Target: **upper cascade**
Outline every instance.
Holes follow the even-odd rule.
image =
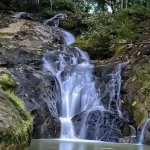
[[[74,35],[69,32],[65,30],[62,29],[59,31],[63,34],[60,35],[62,35],[64,39],[64,43],[69,46],[70,45],[75,42],[75,38]]]
[[[125,64],[117,64],[112,67],[105,75],[99,78],[94,75],[94,65],[90,64],[90,60],[88,54],[77,47],[74,48],[70,47],[63,47],[62,49],[53,51],[46,53],[43,59],[44,65],[44,70],[50,72],[54,76],[55,76],[59,84],[61,92],[61,110],[57,110],[60,112],[61,130],[61,138],[77,138],[98,140],[107,141],[112,141],[117,142],[121,134],[120,128],[122,124],[123,119],[120,96],[121,80],[121,69]],[[64,38],[68,46],[74,41],[69,37],[72,33],[67,32],[68,38],[64,37]],[[96,88],[96,84],[98,83],[104,87],[101,88]],[[95,131],[91,131],[92,127]],[[103,134],[104,130],[107,133]]]
[[[59,25],[60,20],[62,20],[66,18],[68,16],[64,13],[60,13],[58,14],[53,17],[49,19],[44,22],[44,25],[49,25],[53,26],[58,27]]]
[[[60,19],[61,20],[65,20],[63,19],[67,18],[67,14],[63,13],[60,13],[56,15],[55,16],[49,19],[44,22],[44,25],[50,25],[58,28],[59,26]],[[63,29],[58,29],[58,30],[60,34],[63,38],[64,42],[64,44],[69,45],[70,45],[75,42],[75,38],[74,35],[67,31]]]
[[[61,126],[61,138],[77,138],[86,139],[99,140],[113,142],[118,142],[121,135],[120,129],[122,125],[123,121],[122,109],[121,104],[120,94],[121,84],[121,72],[122,68],[125,64],[120,63],[116,64],[109,69],[106,68],[107,71],[105,71],[104,66],[101,66],[102,70],[101,72],[102,76],[97,78],[94,74],[95,68],[93,64],[90,64],[90,59],[88,54],[77,47],[73,48],[72,47],[64,46],[62,49],[53,51],[46,53],[43,59],[44,65],[44,70],[50,72],[57,80],[60,86],[61,98],[60,102],[61,106],[59,107]],[[70,33],[62,29],[59,29],[60,34],[63,37],[65,45],[71,45],[75,41],[75,37]],[[44,23],[52,22],[56,19],[57,20],[64,19],[65,15],[59,14],[48,20]],[[98,84],[101,87],[97,87]],[[57,16],[61,16],[60,18]]]

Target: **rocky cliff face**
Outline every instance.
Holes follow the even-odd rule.
[[[124,71],[123,78],[124,80],[122,92],[123,97],[122,98],[124,102],[124,106],[125,106],[129,113],[131,118],[130,123],[136,128],[138,133],[137,134],[140,132],[143,125],[139,124],[142,122],[147,118],[150,117],[149,115],[148,117],[148,113],[150,109],[150,103],[149,99],[150,91],[150,84],[149,80],[150,72],[149,66],[150,68],[150,56],[149,58],[150,52],[150,40],[149,42],[150,36],[150,30],[149,26],[150,22],[150,19],[147,17],[139,23],[136,27],[137,32],[139,37],[135,42],[135,44],[131,44],[126,47],[123,51],[124,55],[124,57],[128,58],[129,62],[129,63]],[[147,133],[145,139],[147,142],[145,143],[149,143],[149,130],[147,130]]]
[[[0,18],[4,20],[0,24],[0,70],[6,69],[13,78],[13,82],[10,78],[6,79],[8,83],[4,83],[5,86],[3,86],[3,78],[0,73],[0,87],[2,91],[1,94],[1,98],[0,102],[1,106],[7,106],[6,112],[4,117],[3,115],[3,111],[4,107],[0,108],[0,114],[3,118],[0,119],[3,123],[0,126],[0,132],[3,132],[0,136],[0,142],[3,142],[5,144],[3,148],[6,147],[7,148],[7,144],[14,144],[18,141],[22,147],[26,146],[30,143],[32,130],[32,125],[33,127],[33,138],[54,138],[59,137],[60,129],[60,122],[58,118],[57,106],[57,102],[60,98],[59,91],[59,87],[60,86],[56,85],[55,78],[50,74],[43,71],[42,62],[42,58],[44,53],[48,49],[52,50],[56,47],[60,40],[58,35],[56,29],[46,27],[39,23],[32,22],[25,20],[20,20],[12,19],[5,15],[1,15]],[[28,126],[28,124],[23,128],[21,123],[28,121],[28,119],[25,115],[24,111],[14,105],[18,104],[13,104],[9,95],[2,92],[8,90],[9,85],[12,93],[13,91],[13,97],[18,97],[20,102],[24,102],[24,107],[26,111],[30,113],[33,117],[33,125],[31,121]],[[23,134],[30,134],[25,137],[22,135],[23,137],[21,141],[19,140],[20,136],[20,132],[16,141],[11,141],[14,137],[15,131],[20,129]],[[10,136],[9,134],[10,126],[15,127]],[[11,116],[8,121],[5,116]],[[16,123],[19,126],[20,127],[16,127]],[[18,119],[21,124],[18,124]],[[6,139],[8,136],[10,140]],[[14,86],[10,84],[16,84]],[[8,131],[8,134],[4,131]],[[13,148],[16,149],[15,145]]]

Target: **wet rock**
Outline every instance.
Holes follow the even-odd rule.
[[[53,50],[53,45],[58,45],[54,43],[59,41],[59,36],[56,29],[53,30],[51,27],[46,27],[39,23],[26,20],[14,20],[11,18],[8,19],[13,21],[7,26],[0,29],[0,42],[2,46],[0,48],[0,65],[8,69],[14,80],[15,80],[16,86],[14,90],[14,94],[18,96],[25,104],[25,109],[33,115],[33,120],[34,120],[33,124],[34,128],[33,137],[36,138],[58,138],[60,133],[60,123],[57,109],[61,104],[57,101],[60,101],[60,95],[59,86],[54,77],[48,72],[44,72],[42,64],[42,58],[44,54],[47,50]],[[0,25],[1,28],[1,22]]]
[[[119,139],[119,143],[130,143],[131,144],[138,143],[138,138],[136,137],[129,136],[127,137],[121,138]]]
[[[30,19],[30,15],[26,12],[19,12],[15,14],[14,13],[11,17],[13,18],[20,19]]]
[[[77,115],[73,118],[73,122],[74,126],[77,136],[82,136],[80,137],[86,139],[91,140],[97,140],[111,142],[119,142],[119,138],[121,138],[122,134],[120,129],[122,125],[122,120],[117,114],[113,114],[109,112],[102,111],[96,110],[98,111],[93,111],[88,114],[86,111]],[[84,121],[86,121],[85,123],[86,129],[84,126],[83,128]],[[85,120],[86,116],[88,118]],[[81,135],[78,134],[81,133]],[[84,131],[81,131],[82,130]]]
[[[22,53],[17,53],[16,51],[16,55],[20,55],[17,57],[20,57],[19,62],[20,60],[21,65],[15,66],[18,68],[12,68],[14,67],[9,68],[9,70],[13,75],[14,76],[16,81],[17,81],[17,86],[15,90],[16,94],[24,101],[26,108],[27,111],[31,112],[34,117],[34,128],[33,137],[36,138],[54,138],[59,137],[60,129],[60,124],[58,116],[57,105],[58,100],[59,102],[60,96],[60,95],[55,93],[60,93],[59,88],[59,87],[55,82],[55,78],[51,75],[42,71],[42,67],[40,63],[42,63],[40,59],[41,59],[41,55],[35,55],[33,58],[30,52],[25,53],[25,55]],[[30,63],[26,60],[31,60],[29,61],[33,63]],[[36,56],[40,58],[35,59]]]
[[[34,124],[33,128],[34,128],[33,132],[33,136],[34,140],[36,138],[55,138],[60,136],[60,122],[58,118],[55,114],[54,111],[56,110],[51,110],[55,108],[49,108],[49,104],[48,104],[45,102],[44,102],[40,104],[39,107],[33,110],[32,109],[32,113],[34,116]]]
[[[29,146],[31,141],[32,133],[33,120],[31,116],[25,110],[25,106],[23,102],[18,98],[14,92],[14,88],[16,87],[16,82],[10,77],[12,77],[10,72],[5,68],[0,68],[0,149],[4,150],[7,149],[11,149],[15,150],[19,149],[23,149]]]
[[[139,35],[139,39],[132,44],[129,49],[125,48],[125,55],[127,55],[130,60],[130,62],[127,66],[123,71],[122,77],[123,79],[122,95],[122,99],[124,102],[124,106],[127,111],[128,111],[129,115],[129,124],[134,126],[137,130],[137,126],[138,128],[137,134],[139,139],[141,130],[141,125],[140,125],[144,118],[147,118],[147,111],[149,111],[150,105],[149,96],[150,92],[149,79],[150,72],[149,71],[150,66],[149,61],[150,63],[149,52],[150,46],[149,41],[150,35],[148,29],[149,31],[149,18],[148,18],[136,25],[137,30]],[[145,142],[149,143],[150,142],[146,142],[149,138],[147,138],[149,133],[147,131],[145,138]],[[142,34],[144,33],[149,33],[147,34]]]
[[[117,99],[120,101],[117,96],[117,93],[119,89],[119,86],[118,86],[121,82],[120,78],[114,76],[116,75],[120,75],[118,63],[111,63],[113,64],[101,65],[95,65],[94,71],[93,74],[94,76],[96,89],[100,92],[99,99],[100,105],[105,107],[101,109],[99,107],[98,109],[94,108],[95,110],[85,110],[85,112],[82,112],[74,117],[72,118],[73,122],[76,133],[77,136],[83,138],[91,140],[98,140],[110,142],[119,142],[119,140],[122,136],[122,127],[124,122],[128,120],[128,114],[126,118],[124,114],[122,115],[124,116],[122,120],[118,113]]]
[[[65,13],[60,13],[58,14],[57,14],[53,17],[45,21],[44,24],[45,25],[53,26],[58,27],[59,25],[60,20],[63,20],[68,17],[67,16]]]
[[[82,31],[87,30],[88,26],[87,25],[83,20],[90,15],[82,13],[67,13],[67,18],[61,21],[60,22],[60,27],[66,30],[71,32],[72,33],[76,36],[80,35],[82,32]]]

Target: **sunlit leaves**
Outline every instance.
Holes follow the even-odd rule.
[[[133,101],[132,103],[132,107],[136,105],[137,103],[137,101]]]

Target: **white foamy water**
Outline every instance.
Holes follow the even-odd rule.
[[[142,128],[139,141],[139,144],[143,144],[146,132],[147,132],[147,127],[150,123],[150,118],[148,118],[145,123],[143,127]]]
[[[74,133],[74,129],[72,123],[71,118],[66,117],[64,118],[60,117],[61,125],[61,137],[62,139],[66,139],[67,138],[72,139],[76,138]]]
[[[104,91],[102,92],[100,91],[98,92],[95,87],[95,82],[94,78],[93,73],[94,66],[93,65],[89,63],[89,56],[78,48],[74,48],[74,51],[69,51],[65,49],[62,51],[52,51],[45,55],[44,62],[44,68],[52,73],[57,79],[59,83],[61,91],[61,112],[60,116],[61,124],[61,138],[75,138],[74,128],[71,120],[73,117],[81,112],[86,111],[87,113],[85,117],[85,120],[78,136],[78,138],[84,138],[84,137],[86,130],[86,120],[90,112],[100,110],[101,112],[106,111],[109,111],[111,114],[111,103],[112,101],[116,103],[116,108],[120,117],[122,117],[121,108],[120,94],[121,80],[121,69],[122,65],[120,64],[116,65],[115,69],[114,70],[111,74],[108,74],[109,78],[110,78],[108,83],[107,83]],[[106,94],[109,94],[109,100],[108,109],[106,110],[104,106],[102,105],[101,100],[102,98],[106,96]]]
[[[99,110],[100,112],[108,111],[111,113],[112,108],[111,107],[112,101],[116,105],[115,108],[118,112],[119,116],[122,117],[121,108],[120,92],[121,84],[121,72],[122,64],[117,64],[109,75],[108,73],[109,79],[108,83],[106,83],[105,90],[99,92],[95,87],[95,78],[93,75],[94,65],[90,64],[89,55],[85,52],[81,50],[77,47],[71,49],[64,47],[63,50],[59,50],[53,51],[48,52],[43,59],[44,63],[44,69],[54,75],[59,83],[61,91],[61,111],[60,115],[61,127],[61,138],[67,138],[72,139],[76,138],[74,129],[72,121],[72,118],[76,115],[82,112],[86,111],[86,115],[84,119],[83,124],[78,135],[78,138],[84,138],[86,130],[86,120],[90,112]],[[75,37],[67,31],[62,30],[64,39],[66,45],[71,45],[75,41]],[[108,106],[107,110],[104,105],[103,107],[101,101],[104,96],[109,95]]]
[[[62,35],[64,38],[66,45],[70,45],[75,42],[75,38],[74,35],[67,31],[63,30],[61,30],[62,34]]]
[[[71,56],[67,56],[68,54],[64,52],[63,53],[59,53],[56,51],[49,52],[48,57],[44,59],[44,68],[52,73],[57,79],[59,83],[61,90],[62,105],[61,112],[60,121],[61,119],[61,138],[75,138],[74,130],[73,127],[71,119],[77,114],[91,107],[91,106],[98,105],[98,95],[95,88],[95,84],[93,80],[93,74],[92,76],[93,69],[93,65],[92,65],[87,62],[85,62],[79,63],[80,58],[81,58],[88,61],[89,60],[89,56],[78,48],[79,49],[75,49],[76,51],[74,55],[72,54]],[[62,74],[66,74],[63,77]],[[76,56],[80,56],[81,57],[76,57]],[[67,72],[66,68],[68,68]]]

